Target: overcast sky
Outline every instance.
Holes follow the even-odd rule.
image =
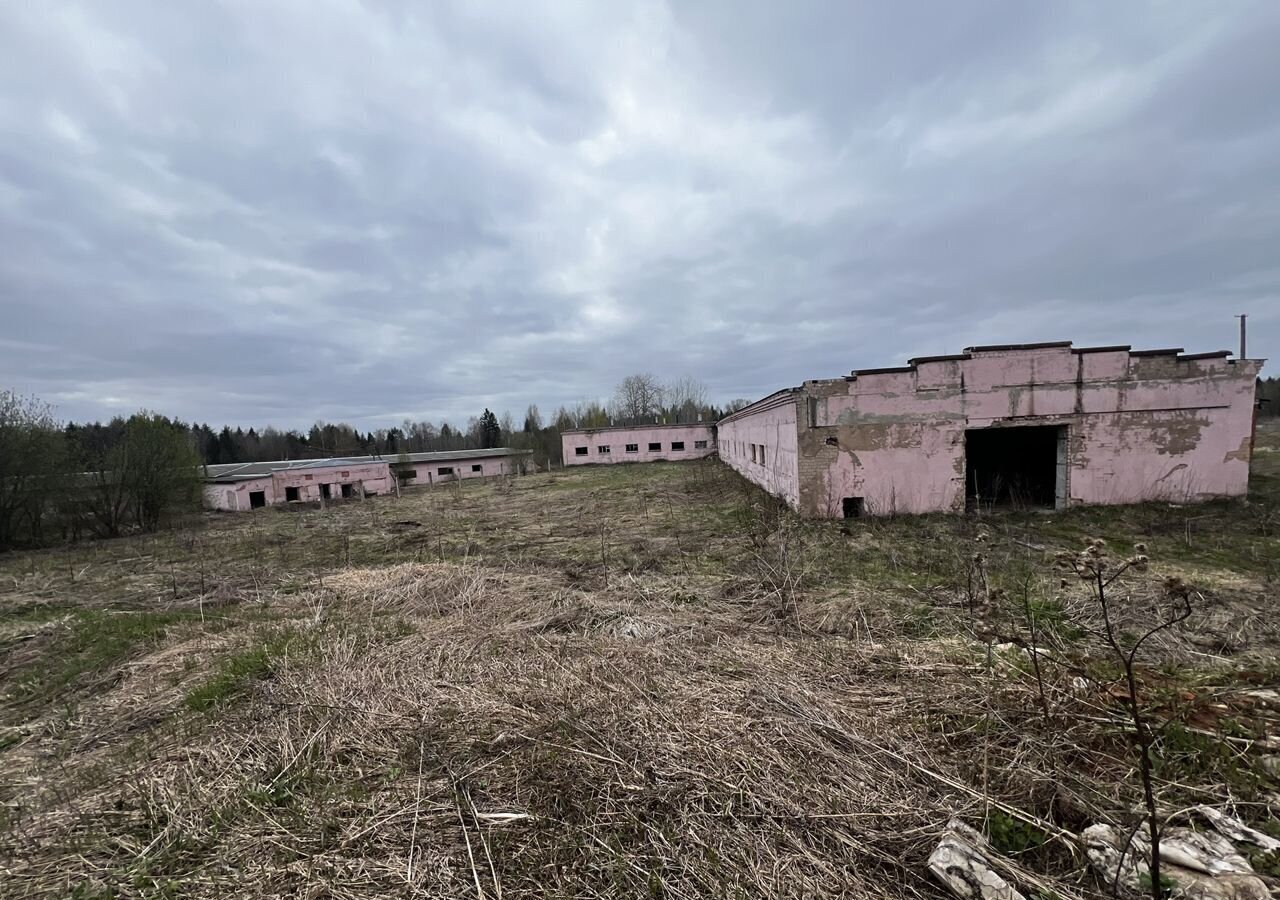
[[[215,424],[305,426],[317,418],[385,428],[406,417],[462,421],[487,406],[499,412],[607,397],[614,382],[632,371],[701,377],[719,401],[976,344],[1052,340],[1209,350],[1236,348],[1236,312],[1250,312],[1251,356],[1280,355],[1280,2],[830,2],[517,3],[365,2],[46,2],[0,3],[0,386],[37,394],[77,421],[145,408]]]

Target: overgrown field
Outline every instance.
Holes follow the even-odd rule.
[[[1123,643],[1168,613],[1170,575],[1191,588],[1192,618],[1145,643],[1134,665],[1141,708],[1155,722],[1154,781],[1162,814],[1209,803],[1276,834],[1280,769],[1280,432],[1261,434],[1251,502],[805,523],[715,462],[586,468],[311,508],[209,516],[199,529],[0,557],[0,892],[5,897],[940,897],[924,865],[948,819],[956,815],[988,834],[1027,896],[1101,896],[1075,835],[1092,822],[1133,827],[1143,807],[1123,669],[1105,641],[1105,622],[1085,583],[1064,576],[1054,557],[1102,537],[1112,558],[1151,557],[1115,583],[1110,614]],[[1280,875],[1280,859],[1259,854],[1254,868]]]

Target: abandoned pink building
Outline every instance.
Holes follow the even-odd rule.
[[[403,484],[431,485],[473,478],[525,474],[531,465],[532,451],[507,448],[420,452],[406,454],[391,461],[391,466]]]
[[[1186,355],[1179,349],[1135,351],[1127,346],[1077,348],[1063,342],[973,347],[958,355],[917,358],[904,367],[857,370],[842,378],[807,381],[802,386],[776,392],[722,419],[717,426],[718,451],[722,461],[808,517],[831,517],[948,511],[1008,504],[1057,508],[1161,500],[1182,502],[1244,495],[1247,491],[1256,380],[1263,360],[1231,359],[1228,351]]]
[[[566,431],[562,433],[562,457],[565,465],[637,462],[696,459],[710,455],[716,451],[715,425],[707,423],[690,424],[663,424],[628,426],[614,426]]]
[[[416,484],[434,485],[463,479],[525,473],[531,451],[496,448],[492,449],[409,453],[390,458],[358,457],[210,465],[203,468],[205,507],[220,510],[247,510],[290,502],[314,502],[331,499],[363,497],[394,491],[398,480],[401,487]]]

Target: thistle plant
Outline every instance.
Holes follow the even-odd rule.
[[[1127,694],[1125,702],[1131,716],[1132,734],[1139,754],[1139,770],[1150,842],[1149,873],[1153,900],[1163,900],[1167,887],[1160,874],[1160,845],[1161,823],[1157,810],[1153,778],[1152,749],[1157,735],[1140,703],[1135,665],[1136,658],[1143,645],[1154,636],[1176,626],[1191,616],[1193,590],[1178,577],[1169,577],[1162,584],[1162,603],[1155,623],[1135,639],[1118,629],[1116,604],[1124,590],[1128,575],[1147,572],[1149,564],[1146,545],[1139,543],[1134,545],[1133,554],[1123,558],[1111,557],[1104,540],[1092,539],[1082,550],[1057,554],[1057,564],[1066,576],[1063,581],[1065,587],[1073,577],[1086,586],[1102,617],[1104,639],[1124,671]]]

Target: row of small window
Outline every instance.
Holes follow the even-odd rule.
[[[416,478],[417,471],[412,468],[407,468],[399,471],[399,477],[403,480],[407,480]],[[455,467],[438,467],[437,472],[437,476],[447,476],[455,474]],[[482,464],[474,464],[470,467],[472,472],[482,472],[483,468]]]
[[[301,500],[299,486],[286,486],[285,491],[285,502],[297,502]],[[250,492],[250,502],[251,508],[258,508],[265,505],[265,491]],[[339,486],[342,498],[351,498],[355,496],[355,487],[348,483],[344,483]],[[320,483],[320,496],[324,499],[332,499],[332,485],[327,483]],[[311,476],[306,476],[309,481]]]
[[[670,450],[677,452],[685,450],[685,442],[670,442]],[[661,452],[663,445],[659,442],[652,442],[648,445],[648,452]],[[625,444],[625,453],[639,453],[639,444]],[[597,445],[597,454],[611,454],[611,445]],[[588,455],[590,448],[578,445],[575,449],[575,455],[580,456]],[[708,441],[704,440],[694,441],[694,449],[706,449]]]
[[[741,442],[731,442],[730,447],[735,454],[749,452],[751,461],[762,465],[766,464],[766,449],[765,445],[757,444],[753,443],[745,444]],[[749,451],[743,449],[749,447]]]

